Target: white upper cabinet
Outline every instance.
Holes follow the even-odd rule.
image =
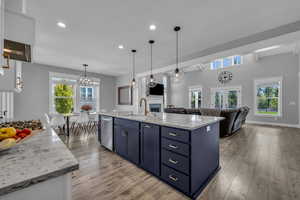
[[[5,39],[6,39],[27,44],[34,45],[35,43],[35,22],[34,18],[31,17],[26,14],[26,0],[6,0],[5,3],[4,25],[4,29]]]

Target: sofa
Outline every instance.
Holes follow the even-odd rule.
[[[250,108],[246,106],[244,106],[239,108],[233,109],[226,109],[204,108],[195,109],[185,108],[165,108],[164,111],[166,113],[186,114],[190,114],[207,116],[211,116],[224,117],[225,119],[220,122],[220,137],[225,137],[230,136],[242,128],[242,125],[245,123],[247,115],[248,115]]]

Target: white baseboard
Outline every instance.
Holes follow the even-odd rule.
[[[251,124],[267,125],[275,126],[286,127],[296,128],[300,128],[300,125],[298,124],[294,124],[278,123],[267,122],[255,121],[251,121],[247,120],[246,123]]]

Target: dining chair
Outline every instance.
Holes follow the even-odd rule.
[[[88,114],[85,112],[81,112],[77,118],[74,133],[74,135],[84,134],[88,132],[88,128],[86,127],[88,127],[89,119]]]
[[[59,114],[53,114],[55,115],[51,115],[50,122],[50,126],[53,128],[58,128],[59,130],[59,134],[64,134],[64,132],[63,128],[65,124],[65,119],[63,115]]]

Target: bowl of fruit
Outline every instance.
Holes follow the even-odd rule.
[[[0,151],[8,150],[9,149],[19,144],[31,136],[32,136],[32,130],[27,128],[21,129],[16,129],[13,127],[6,127],[4,128],[0,128]]]

